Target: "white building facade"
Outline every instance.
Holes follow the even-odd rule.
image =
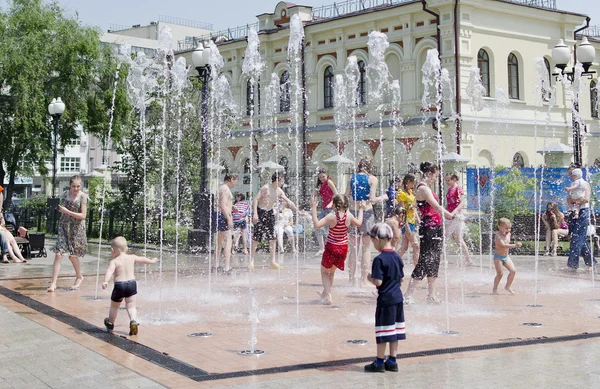
[[[229,79],[233,95],[243,117],[233,132],[235,137],[222,142],[219,160],[231,171],[247,172],[251,144],[258,162],[270,160],[282,164],[289,164],[288,174],[293,175],[303,164],[293,162],[306,157],[306,171],[313,171],[331,156],[341,154],[356,162],[360,155],[372,155],[379,174],[386,176],[407,171],[407,164],[436,159],[438,148],[436,131],[429,122],[422,124],[427,115],[434,116],[435,112],[423,112],[421,98],[423,94],[422,69],[429,49],[438,48],[437,33],[439,23],[441,64],[448,72],[454,88],[444,103],[442,136],[445,153],[456,152],[469,160],[469,164],[482,166],[541,165],[566,166],[572,157],[572,101],[570,82],[563,85],[551,77],[552,91],[545,92],[536,82],[536,64],[545,58],[551,74],[554,70],[551,52],[560,38],[573,50],[575,29],[586,24],[586,15],[557,10],[553,1],[543,0],[530,2],[520,1],[473,0],[371,1],[349,1],[337,6],[314,8],[282,2],[277,4],[273,13],[258,15],[259,51],[266,65],[253,101],[249,96],[248,78],[241,71],[247,43],[243,36],[219,43],[218,48],[224,59],[223,74]],[[349,56],[356,56],[360,67],[368,67],[371,58],[367,44],[371,30],[385,33],[390,44],[385,53],[385,60],[392,80],[397,80],[401,91],[400,113],[389,103],[377,106],[372,104],[368,80],[362,72],[359,88],[362,102],[354,108],[343,126],[335,122],[334,101],[334,80],[337,75],[345,76],[344,70]],[[283,101],[275,118],[277,131],[261,128],[267,120],[258,95],[265,96],[265,87],[273,72],[284,86],[288,70],[289,19],[296,14],[303,20],[305,35],[303,57],[305,66],[306,112],[305,143],[300,145],[289,135],[295,122]],[[579,92],[579,109],[585,129],[583,152],[584,164],[600,163],[600,129],[594,88],[598,75],[594,74],[592,79],[585,78]],[[472,67],[479,67],[486,90],[482,110],[472,108],[467,91]],[[598,54],[600,37],[596,29],[588,28],[579,32],[578,39],[587,33]],[[541,155],[539,151],[557,144],[560,153]],[[191,63],[192,47],[177,53]],[[590,70],[598,72],[600,58],[597,54]],[[255,132],[252,144],[248,138],[251,123]],[[451,120],[454,115],[462,120]]]

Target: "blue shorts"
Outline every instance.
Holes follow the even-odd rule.
[[[224,214],[220,212],[217,212],[217,231],[221,232],[228,231],[229,229],[227,222],[227,221]]]
[[[415,232],[416,228],[416,225],[412,223],[407,223],[407,225],[409,228],[411,232]],[[406,226],[402,228],[401,233],[404,234],[406,233]]]
[[[387,343],[406,339],[404,314],[403,309],[403,302],[400,303],[386,306],[377,305],[375,316],[375,327],[376,343]]]
[[[508,255],[504,256],[494,253],[494,259],[499,259],[501,262],[505,263],[509,257]]]

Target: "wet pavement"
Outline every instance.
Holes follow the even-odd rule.
[[[79,291],[69,291],[74,279],[70,262],[64,259],[57,293],[46,293],[53,258],[36,258],[27,264],[0,265],[0,304],[11,311],[1,310],[0,316],[7,315],[41,326],[114,363],[168,387],[194,387],[259,384],[263,387],[304,387],[317,384],[327,387],[362,387],[366,385],[441,388],[476,387],[497,388],[562,387],[598,384],[599,371],[584,362],[597,359],[597,333],[600,322],[600,290],[593,274],[582,271],[574,273],[565,272],[566,257],[553,258],[535,257],[513,256],[517,271],[514,287],[518,294],[490,294],[494,275],[489,256],[475,257],[476,266],[462,267],[454,254],[442,268],[438,282],[438,297],[445,303],[438,305],[425,304],[426,283],[422,281],[414,296],[415,304],[405,307],[407,340],[400,343],[401,373],[374,377],[362,372],[362,367],[375,353],[374,330],[375,288],[349,285],[346,272],[337,272],[333,292],[334,305],[321,305],[316,294],[320,289],[319,258],[312,253],[286,253],[279,256],[283,269],[269,270],[265,253],[257,255],[255,272],[248,271],[244,255],[235,254],[233,275],[208,274],[208,262],[214,262],[214,256],[164,253],[162,264],[137,268],[140,334],[129,337],[127,313],[120,309],[114,336],[105,334],[102,321],[108,314],[109,292],[96,287],[96,271],[99,266],[101,278],[109,259],[109,252],[104,246],[99,257],[97,245],[90,245],[91,254],[82,259],[82,268],[86,277]],[[266,351],[260,357],[238,355],[240,351],[251,349],[254,341],[256,349]],[[348,344],[346,340],[367,340],[366,345]],[[210,332],[210,337],[192,337],[188,334]],[[413,265],[404,268],[408,278]],[[585,356],[576,363],[578,352]]]

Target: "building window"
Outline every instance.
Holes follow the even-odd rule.
[[[594,80],[590,82],[590,94],[591,112],[591,116],[594,118],[599,118],[599,114],[598,85],[598,81]]]
[[[61,157],[60,164],[60,171],[63,172],[80,172],[80,158],[78,157]]]
[[[290,112],[290,89],[289,72],[284,70],[280,78],[280,106],[279,108],[280,112]]]
[[[507,65],[508,67],[508,80],[509,98],[517,100],[519,99],[519,66],[517,57],[511,53],[508,57]]]
[[[76,133],[76,137],[75,138],[70,140],[68,144],[68,146],[80,146],[81,144],[81,131],[77,131]]]
[[[247,158],[244,163],[244,174],[250,174],[251,172],[250,161],[251,163],[250,158]]]
[[[334,75],[332,66],[329,66],[325,69],[324,74],[324,108],[333,108],[334,90]]]
[[[548,79],[546,80],[542,80],[542,95],[543,101],[549,101],[551,98],[551,68],[550,63],[548,59],[544,58],[544,64],[547,71],[547,75]]]
[[[485,96],[488,97],[490,96],[490,78],[489,59],[489,55],[484,49],[480,49],[478,53],[477,61],[479,70],[480,72],[480,76],[482,84],[485,89]]]
[[[520,168],[524,168],[525,166],[525,165],[524,159],[521,153],[518,152],[514,154],[513,159],[513,167]]]
[[[360,61],[358,62],[359,74],[360,74],[358,86],[358,104],[361,105],[365,105],[366,103],[366,65],[364,61]]]
[[[254,107],[254,87],[253,87],[251,79],[250,78],[247,82],[246,95],[246,115],[249,116],[253,113]]]

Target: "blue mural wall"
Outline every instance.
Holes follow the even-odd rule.
[[[544,168],[542,178],[542,172],[541,168],[536,169],[532,168],[524,168],[520,170],[526,178],[536,178],[538,190],[540,187],[540,179],[542,183],[542,209],[545,209],[545,204],[550,201],[558,202],[561,211],[566,211],[566,192],[564,188],[572,183],[567,174],[567,168]],[[489,168],[467,168],[467,188],[468,210],[476,211],[480,209],[484,211],[489,210],[491,201],[492,180],[495,173]],[[583,169],[584,177],[587,181],[593,175],[600,173],[600,169],[596,168]],[[530,202],[530,208],[533,213],[536,207],[534,199],[534,190],[530,190],[525,193]],[[596,193],[596,198],[600,199],[600,185],[592,185],[592,191]],[[507,173],[498,173],[501,175]],[[497,191],[498,187],[493,189]]]

